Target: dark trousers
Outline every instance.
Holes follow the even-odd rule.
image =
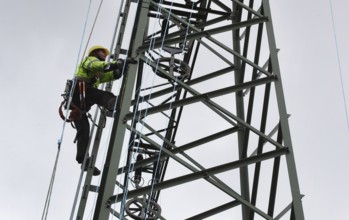
[[[77,82],[73,96],[72,100],[74,104],[80,108],[80,110],[84,112],[82,116],[81,120],[73,121],[77,131],[76,137],[77,143],[77,150],[76,159],[78,163],[82,164],[87,150],[89,140],[90,132],[90,127],[86,112],[95,104],[102,106],[107,108],[109,102],[117,98],[110,92],[104,91],[90,86],[86,86],[85,93],[85,109],[82,108],[80,101],[80,97],[79,86]]]

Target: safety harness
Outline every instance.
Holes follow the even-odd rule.
[[[62,119],[63,120],[69,123],[74,121],[81,120],[83,113],[86,113],[87,113],[87,115],[87,119],[88,117],[94,125],[98,127],[98,126],[93,120],[91,114],[88,114],[86,110],[86,82],[82,80],[75,80],[78,82],[79,88],[79,96],[81,105],[81,109],[71,101],[70,103],[69,103],[70,91],[72,91],[71,97],[73,96],[75,88],[72,88],[73,86],[75,87],[75,83],[73,83],[73,80],[67,80],[65,90],[63,94],[62,95],[64,99],[61,103],[59,109],[59,114]],[[65,110],[68,108],[68,104],[69,106],[70,111],[71,110],[68,118],[65,118],[65,117],[63,113],[63,107]],[[74,127],[73,122],[72,125]]]
[[[62,95],[63,99],[64,99],[61,103],[59,109],[59,114],[62,119],[67,122],[72,122],[78,120],[80,120],[82,116],[82,113],[79,107],[75,105],[72,101],[69,103],[70,92],[72,91],[71,97],[72,96],[75,89],[74,90],[73,86],[75,87],[75,83],[73,84],[73,80],[67,80],[65,89],[63,94]],[[68,106],[71,111],[67,120],[67,117],[66,119],[63,113],[63,106],[65,110],[66,108],[67,110]],[[85,96],[85,90],[83,93],[83,96]]]
[[[92,121],[93,124],[97,126],[95,122],[93,121],[92,116],[88,113],[87,113],[86,102],[86,89],[87,87],[93,85],[96,81],[97,83],[97,78],[104,73],[100,73],[95,77],[91,79],[87,79],[83,77],[75,76],[75,80],[67,80],[65,89],[63,94],[62,95],[64,99],[61,104],[59,108],[59,113],[61,118],[65,121],[69,122],[73,122],[81,119],[83,114],[86,113],[88,118]],[[76,106],[71,100],[69,104],[69,98],[74,96],[73,95],[75,90],[75,85],[78,84],[79,88],[80,108]],[[63,110],[63,106],[66,110],[69,106],[70,113],[68,119],[64,117]],[[81,63],[81,68],[85,69],[88,73],[88,68],[84,68],[85,62],[89,59],[87,58]],[[98,61],[96,60],[89,63],[88,62],[88,66],[92,65],[92,63]],[[121,73],[120,75],[119,79],[121,77]]]

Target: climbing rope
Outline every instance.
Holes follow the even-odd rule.
[[[59,155],[59,154],[61,143],[62,142],[58,141],[58,151],[56,155],[56,159],[55,161],[53,170],[49,186],[47,194],[45,203],[44,208],[42,215],[42,220],[46,220],[47,218],[48,213],[49,209],[50,201],[52,193],[54,181],[56,172],[57,166]]]
[[[76,209],[78,197],[80,192],[83,178],[83,175],[84,169],[81,169],[81,170],[77,186],[71,211],[70,220],[73,220],[74,214]],[[92,25],[84,50],[83,54],[81,57],[81,61],[85,55],[88,46],[91,38],[94,31],[95,25],[99,16],[100,12],[103,2],[103,0],[101,0]],[[90,135],[87,147],[82,165],[82,167],[86,167],[86,159],[87,159],[91,141],[93,135]],[[81,89],[81,87],[79,88],[80,92],[80,99],[83,100],[82,105],[84,105],[85,99],[85,88]],[[98,112],[99,111],[96,111],[93,120],[92,117],[89,113],[88,118],[94,123],[92,124],[96,125],[95,122],[97,118]],[[94,132],[94,127],[96,126],[92,126],[90,133],[91,134]],[[85,23],[84,30],[84,34],[87,24],[87,18]],[[83,87],[85,87],[85,84],[83,84]],[[90,0],[90,4],[91,4],[91,0]]]
[[[92,36],[92,34],[94,30],[95,25],[100,12],[101,7],[103,3],[103,0],[101,0],[101,1],[98,8],[93,24],[88,38],[87,41],[82,57],[82,59],[85,55],[87,48],[88,45]]]
[[[349,131],[349,118],[348,114],[347,103],[345,94],[345,90],[343,80],[342,68],[341,65],[339,52],[337,36],[335,26],[334,16],[333,13],[332,0],[329,0],[330,8],[332,23],[333,31],[335,42],[337,58],[337,60],[339,71],[340,78],[341,84],[342,93],[344,105],[345,112],[347,124],[348,133]]]
[[[58,142],[58,150],[56,158],[50,183],[43,214],[42,219],[47,219],[48,210],[53,188],[54,180],[57,168],[60,150],[64,135],[65,125],[68,120],[64,120],[62,132],[61,137]],[[82,39],[80,44],[80,48],[78,56],[76,69],[80,60],[80,53],[82,49],[82,44],[86,30],[87,22],[90,12],[91,4],[92,0],[89,1],[88,11],[87,16],[85,22]],[[85,47],[83,53],[82,58],[86,52],[87,46],[90,40],[100,11],[103,0],[101,0],[97,13],[93,23],[92,29],[90,33]],[[77,197],[80,187],[82,179],[80,174],[80,178],[73,206],[70,220],[75,212]],[[72,94],[76,83],[74,79],[72,90],[71,88],[67,109],[65,114],[67,119],[67,116],[71,102]],[[127,203],[125,203],[127,197],[128,189],[126,186],[124,193],[123,200],[123,206]],[[111,47],[112,48],[115,41],[116,33],[117,28],[119,23],[119,19],[118,18]],[[148,51],[155,49],[153,47],[155,42],[155,38],[151,38],[152,43],[150,43]],[[136,119],[136,115],[135,115],[131,122],[132,125],[136,123],[140,120],[140,118]],[[138,95],[137,104],[144,101],[145,97],[143,97],[141,102],[140,97]],[[123,219],[124,207],[121,207],[121,217]],[[132,172],[134,169],[134,167],[129,167],[129,172]],[[160,19],[160,13],[157,13],[157,19],[161,20]],[[154,85],[155,79],[154,81],[155,75],[154,73],[153,78],[152,85]],[[161,6],[162,0],[160,0],[158,11]],[[165,39],[165,34],[162,39],[162,45]],[[143,129],[145,121],[143,121],[141,129]],[[159,63],[157,60],[156,69],[157,70]],[[159,162],[157,164],[156,170],[158,170]],[[148,208],[150,205],[150,198],[148,202]],[[159,161],[161,153],[161,148],[158,160]],[[121,5],[119,13],[120,15],[122,6]],[[154,187],[154,180],[152,183],[152,187]],[[173,92],[176,90],[174,85]],[[114,113],[115,111],[116,104],[114,107]],[[146,118],[147,112],[147,108],[145,116]],[[172,109],[170,106],[168,110]],[[171,13],[172,6],[170,10]],[[155,31],[152,32],[155,34]],[[123,4],[123,0],[121,4]],[[186,34],[188,34],[188,30]]]
[[[54,167],[51,176],[51,178],[44,206],[41,220],[46,220],[48,215],[51,198],[53,190],[54,183],[58,164],[61,147],[63,141],[65,128],[67,120],[66,120],[68,113],[72,97],[72,94],[75,88],[75,79],[71,88],[69,97],[67,107],[65,114],[65,121],[64,119],[61,135],[59,140],[58,141],[58,148],[55,161],[54,163]],[[81,50],[83,42],[85,30],[86,30],[87,22],[89,16],[91,5],[92,0],[90,0],[89,3],[87,13],[85,20],[85,24],[84,26],[81,40],[76,64],[74,73],[73,74],[76,72],[78,66],[80,54],[81,54]]]

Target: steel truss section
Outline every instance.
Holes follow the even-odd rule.
[[[226,216],[236,219],[290,219],[303,220],[304,217],[286,109],[269,4],[268,0],[243,1],[235,0],[178,0],[173,2],[158,0],[140,0],[137,4],[135,21],[131,26],[120,28],[120,39],[124,38],[127,31],[133,32],[127,55],[138,61],[137,65],[131,64],[123,81],[114,118],[111,136],[100,185],[92,188],[87,182],[87,188],[96,189],[97,197],[94,219],[103,220],[113,216],[119,219],[201,219],[205,218],[222,219]],[[127,151],[127,158],[121,163],[122,150]],[[125,8],[124,19],[132,12]],[[118,44],[115,51],[126,51]]]

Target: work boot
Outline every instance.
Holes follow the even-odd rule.
[[[97,176],[100,175],[100,170],[98,168],[94,167],[93,174],[93,176]],[[90,160],[90,158],[89,158],[87,159],[86,160],[85,167],[82,169],[85,171],[87,171],[89,166]]]

